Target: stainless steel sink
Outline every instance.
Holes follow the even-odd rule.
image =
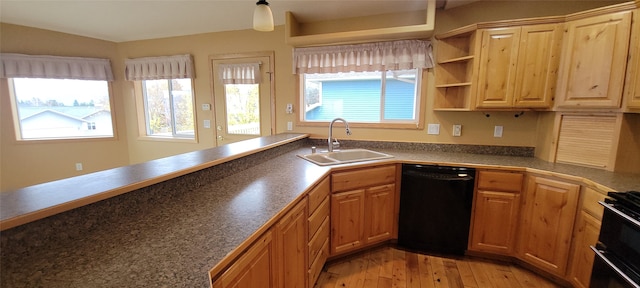
[[[350,149],[348,150],[344,150],[329,152],[308,154],[304,155],[297,155],[300,157],[321,166],[349,163],[365,161],[385,159],[394,157],[391,155],[365,149]]]

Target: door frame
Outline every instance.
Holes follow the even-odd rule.
[[[270,86],[269,97],[270,107],[269,107],[271,116],[269,121],[270,127],[270,134],[275,135],[276,123],[275,74],[275,51],[259,51],[257,52],[218,54],[209,55],[208,60],[211,97],[212,108],[214,123],[212,123],[214,130],[214,141],[216,148],[218,145],[218,136],[219,132],[217,128],[218,125],[217,120],[218,119],[215,95],[214,78],[215,70],[216,68],[212,64],[214,60],[223,60],[247,58],[268,57],[269,61],[268,69],[267,73],[270,77]]]

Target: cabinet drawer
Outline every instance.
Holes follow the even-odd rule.
[[[320,252],[310,266],[309,273],[309,283],[315,283],[317,280],[320,274],[329,254],[329,239],[327,238],[323,244]],[[308,286],[313,287],[313,284]]]
[[[582,209],[589,214],[594,217],[598,220],[602,220],[603,213],[605,208],[597,202],[602,201],[607,197],[603,194],[602,194],[595,190],[588,187],[585,187],[583,191],[583,198]]]
[[[308,198],[309,216],[313,213],[324,200],[330,192],[330,184],[329,177],[324,178],[319,184],[308,193]]]
[[[316,234],[310,239],[309,246],[309,265],[311,265],[314,260],[321,251],[325,242],[329,239],[329,217],[326,217],[323,222]]]
[[[506,172],[492,171],[479,171],[478,180],[478,189],[494,191],[502,191],[517,192],[521,192],[524,175],[521,173]]]
[[[309,224],[309,239],[313,238],[313,237],[325,219],[325,218],[329,216],[329,210],[330,204],[329,197],[325,197],[325,199],[317,210],[308,218]]]
[[[334,192],[350,190],[368,186],[374,186],[391,183],[395,183],[396,171],[396,165],[389,165],[374,168],[370,168],[336,173],[332,174],[332,192]]]

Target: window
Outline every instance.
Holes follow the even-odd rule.
[[[339,73],[303,74],[303,104],[304,110],[303,121],[314,122],[326,122],[338,117],[346,117],[350,122],[371,123],[410,123],[414,124],[418,122],[419,92],[421,73],[419,69],[379,72],[359,72]]]
[[[46,79],[42,78],[9,78],[10,87],[16,124],[17,140],[36,140],[59,139],[89,138],[114,137],[108,82],[99,80]]]
[[[142,81],[142,88],[146,134],[148,136],[195,139],[193,97],[191,79],[165,79],[161,80],[146,80]]]
[[[351,123],[363,126],[393,128],[409,128],[420,129],[422,125],[421,117],[422,77],[423,70],[433,67],[432,47],[430,41],[416,40],[400,40],[402,41],[379,42],[347,45],[294,48],[293,57],[294,73],[300,75],[300,103],[301,109],[300,118],[302,125],[330,121],[337,117],[345,118]]]

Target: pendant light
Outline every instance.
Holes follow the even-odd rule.
[[[268,5],[270,4],[265,0],[260,0],[255,4],[257,5],[254,11],[253,22],[253,29],[259,31],[274,31],[273,17],[272,12]]]

